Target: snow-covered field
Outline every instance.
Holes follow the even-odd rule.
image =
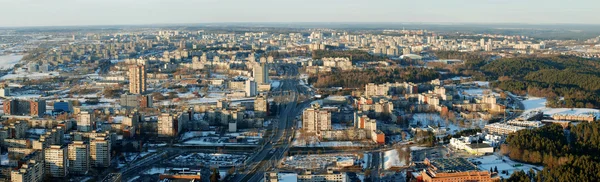
[[[546,104],[546,98],[534,97],[529,97],[529,98],[523,101],[522,102],[525,108],[524,114],[527,113],[534,111],[541,111],[545,114],[549,115],[558,114],[570,114],[574,115],[585,114],[592,114],[596,116],[598,118],[600,118],[600,110],[596,109],[582,108],[549,108],[545,106]]]
[[[407,160],[406,162],[405,158],[401,158],[397,149],[392,149],[394,150],[385,151],[383,160],[384,162],[384,168],[387,170],[391,168],[398,167],[402,167],[407,165]]]
[[[544,168],[542,166],[538,166],[520,163],[511,160],[507,157],[502,158],[495,155],[490,155],[474,158],[469,159],[474,162],[481,162],[481,164],[477,165],[480,170],[490,170],[490,168],[498,168],[498,171],[501,177],[505,179],[509,178],[514,172],[522,170],[526,172],[530,170],[528,169],[534,168],[540,170]],[[507,174],[502,174],[502,170],[508,172]]]
[[[9,55],[6,55],[0,56],[0,69],[8,69],[12,68],[16,64],[23,58],[23,55],[20,55],[13,54]]]

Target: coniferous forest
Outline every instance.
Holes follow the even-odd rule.
[[[512,134],[507,139],[507,144],[503,145],[501,149],[503,153],[508,155],[511,159],[524,162],[544,165],[544,169],[538,173],[527,174],[527,179],[531,179],[535,181],[546,181],[550,182],[559,181],[600,181],[600,123],[595,122],[591,123],[581,123],[572,127],[568,130],[564,130],[560,125],[548,125],[537,129],[527,130],[522,130]],[[522,181],[523,174],[515,172],[509,181]]]

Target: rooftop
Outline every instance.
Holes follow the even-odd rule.
[[[459,172],[474,171],[478,171],[479,169],[472,163],[466,159],[464,158],[450,158],[448,159],[440,158],[438,159],[427,159],[425,160],[429,160],[430,164],[434,168],[437,173],[448,173]]]

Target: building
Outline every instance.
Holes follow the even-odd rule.
[[[91,113],[87,111],[81,111],[78,115],[77,126],[77,130],[83,132],[89,132],[93,130],[94,130],[96,124],[95,121],[95,115],[93,112]]]
[[[303,113],[302,118],[303,118],[302,122],[303,130],[310,133],[316,133],[317,135],[321,135],[321,131],[331,130],[332,127],[331,122],[331,114],[329,111],[322,109],[321,108],[319,104],[315,104],[310,108],[304,110]]]
[[[464,150],[472,154],[481,155],[494,152],[494,148],[489,144],[485,143],[473,143],[478,141],[480,137],[463,137],[459,138],[454,138],[450,139],[450,146],[455,147],[453,148]]]
[[[129,67],[129,92],[133,94],[143,94],[146,90],[146,74],[145,65],[133,65]]]
[[[258,85],[269,84],[269,72],[268,65],[264,63],[258,63],[260,64],[255,64],[253,68],[253,75],[254,79]]]
[[[123,94],[120,98],[120,105],[124,107],[139,108],[149,108],[153,107],[153,100],[151,95],[128,94]]]
[[[159,180],[163,181],[163,180],[167,181],[166,180],[170,181],[171,180],[175,181],[179,180],[186,181],[201,181],[201,170],[191,170],[188,168],[170,168],[172,169],[165,170],[165,172],[159,175]]]
[[[58,102],[54,102],[54,109],[53,111],[58,113],[63,112],[69,113],[73,113],[73,107],[72,102],[68,101],[60,101]]]
[[[3,110],[6,115],[32,116],[39,117],[43,117],[46,111],[46,101],[41,99],[27,100],[19,100],[13,99],[15,100],[5,100],[3,104]]]
[[[158,136],[161,137],[174,137],[178,135],[178,134],[182,129],[182,123],[178,121],[178,119],[175,115],[167,113],[164,113],[159,116],[157,126],[158,130]]]
[[[322,58],[323,64],[323,66],[337,68],[341,70],[351,70],[352,68],[352,63],[350,59],[350,58],[341,57],[338,57],[334,58]]]
[[[0,86],[0,97],[5,98],[9,96],[10,96],[11,92],[10,91],[10,86],[9,88],[7,84],[3,84],[1,85]]]
[[[74,141],[74,142],[68,145],[68,151],[69,171],[70,173],[79,174],[85,174],[89,171],[90,167],[90,147],[88,143],[83,141]]]
[[[109,167],[111,163],[111,143],[109,138],[107,137],[97,137],[90,140],[90,162],[92,166],[97,167]]]
[[[52,177],[66,177],[68,174],[69,163],[67,159],[67,147],[62,146],[58,145],[51,145],[50,148],[46,148],[44,151],[45,161],[45,173]]]
[[[298,182],[345,182],[349,181],[348,176],[345,172],[332,171],[331,169],[328,169],[326,173],[317,174],[313,174],[310,170],[305,171],[304,173],[300,174],[297,176]]]
[[[499,181],[499,177],[496,176],[492,177],[492,174],[488,170],[480,171],[478,167],[464,158],[452,158],[448,159],[444,158],[437,159],[425,159],[424,163],[428,168],[420,173],[423,182],[435,182],[458,181],[469,181],[490,182],[494,182]]]
[[[12,170],[10,176],[11,182],[41,182],[43,181],[44,173],[44,164],[40,161],[33,160],[29,160],[19,168],[15,170]]]
[[[245,81],[244,88],[245,96],[248,97],[253,97],[257,95],[257,83],[253,80],[249,79]]]
[[[577,121],[592,122],[596,121],[596,116],[591,114],[579,114],[581,115],[573,114],[553,114],[552,117],[554,120],[573,121]]]
[[[266,95],[260,95],[258,96],[257,96],[254,102],[254,110],[256,117],[263,118],[261,117],[266,117],[268,114],[268,100]]]
[[[491,124],[487,124],[484,128],[490,133],[502,135],[505,135],[516,132],[527,128],[520,126],[515,126],[502,123],[493,123]]]

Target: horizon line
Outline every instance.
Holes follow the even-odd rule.
[[[0,26],[0,29],[9,29],[32,28],[50,28],[54,27],[58,28],[63,27],[68,27],[72,28],[77,27],[96,27],[129,26],[188,26],[192,25],[196,26],[204,24],[206,25],[215,24],[233,25],[238,24],[254,24],[258,25],[263,24],[335,24],[348,24],[352,25],[371,24],[397,24],[420,25],[527,25],[548,26],[557,25],[555,26],[566,25],[593,26],[600,26],[600,23],[534,23],[512,22],[496,22],[492,23],[484,22],[353,22],[349,21],[317,22],[319,21],[311,22],[308,21],[304,22],[260,22],[209,22],[187,23],[148,23],[116,24],[91,24],[69,25],[38,25],[16,26]]]

